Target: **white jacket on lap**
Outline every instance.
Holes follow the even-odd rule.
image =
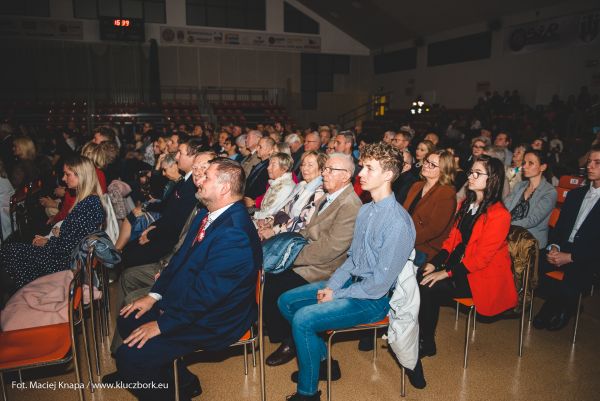
[[[401,365],[408,369],[413,370],[418,362],[419,344],[419,328],[418,317],[420,305],[420,295],[416,275],[417,267],[413,262],[415,255],[415,250],[413,250],[410,257],[398,277],[393,295],[390,300],[389,323],[387,335],[388,342]]]

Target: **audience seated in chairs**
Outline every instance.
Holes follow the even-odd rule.
[[[556,270],[564,270],[564,277],[562,281],[547,279],[541,281],[543,286],[542,291],[546,296],[546,301],[533,321],[534,327],[538,329],[559,330],[566,326],[570,318],[576,311],[576,307],[579,294],[587,292],[591,285],[593,275],[600,271],[598,261],[598,227],[600,227],[600,170],[600,145],[594,145],[589,154],[586,168],[589,185],[569,191],[562,207],[557,224],[551,232],[549,239],[548,252],[540,258],[540,277],[544,279],[544,273]]]
[[[508,181],[509,185],[509,190],[512,192],[514,188],[518,183],[522,181],[522,169],[523,161],[525,153],[528,149],[528,145],[524,144],[521,144],[514,148],[512,156],[512,160],[510,166],[506,166],[506,177]]]
[[[414,173],[413,168],[413,158],[409,150],[406,148],[400,151],[403,159],[402,168],[400,174],[397,178],[392,185],[392,189],[395,194],[397,201],[401,204],[403,204],[409,191],[413,184],[419,180],[419,177]]]
[[[263,137],[258,142],[256,149],[256,156],[259,161],[251,170],[246,179],[246,184],[244,198],[245,203],[248,208],[251,208],[256,206],[255,200],[261,195],[265,193],[269,178],[267,169],[269,164],[269,159],[275,149],[275,142],[269,137]],[[249,133],[249,138],[251,137]]]
[[[14,188],[10,182],[2,160],[0,158],[0,231],[1,243],[9,237],[12,233],[12,228],[10,212],[10,204],[11,198],[15,192]]]
[[[365,151],[361,158],[364,167],[358,175],[363,189],[371,193],[373,201],[362,206],[357,217],[349,256],[328,280],[317,281],[288,291],[279,297],[278,304],[281,313],[291,325],[298,359],[299,371],[291,376],[298,382],[296,393],[287,399],[293,401],[319,401],[318,381],[327,379],[326,346],[320,333],[332,329],[339,329],[378,321],[384,318],[389,310],[390,290],[413,250],[415,235],[414,226],[407,212],[396,201],[390,186],[400,172],[400,155],[398,150],[387,144],[379,143],[366,146]],[[415,386],[424,387],[425,383],[420,360],[408,376]],[[338,364],[334,363],[332,377],[339,378],[341,374]]]
[[[461,168],[465,171],[469,171],[471,166],[476,158],[483,155],[486,149],[490,147],[491,143],[489,138],[485,136],[480,136],[472,139],[471,142],[471,151],[469,156],[465,157],[461,157]]]
[[[154,211],[161,212],[161,218],[150,225],[141,235],[138,240],[127,243],[122,252],[122,264],[124,268],[155,262],[169,253],[173,248],[182,229],[196,202],[195,192],[196,188],[191,178],[193,161],[196,154],[200,151],[201,143],[196,139],[192,139],[179,145],[179,150],[176,157],[179,169],[185,174],[184,179],[177,184],[171,195],[165,202],[161,202]]]
[[[269,159],[269,163],[267,168],[269,179],[269,186],[260,204],[260,209],[255,212],[252,219],[257,223],[257,226],[261,226],[264,219],[271,216],[282,208],[290,194],[294,189],[296,185],[292,177],[291,171],[293,160],[290,155],[283,153],[275,153]]]
[[[428,261],[440,251],[443,243],[452,227],[453,217],[456,210],[456,193],[453,185],[453,178],[455,173],[454,164],[454,156],[449,151],[439,150],[431,153],[425,157],[421,171],[422,180],[413,184],[404,202],[404,207],[412,217],[415,226],[416,234],[415,249],[423,254],[423,262]]]
[[[316,204],[323,195],[323,180],[321,175],[324,167],[327,160],[327,156],[319,151],[308,151],[303,154],[301,161],[300,170],[304,181],[299,182],[284,203],[283,207],[278,211],[272,215],[265,218],[262,226],[259,226],[259,235],[262,240],[270,238],[274,235],[284,232],[298,232],[307,225],[316,209]]]
[[[454,298],[472,297],[478,313],[485,316],[494,316],[516,306],[517,298],[507,241],[510,225],[510,215],[502,203],[501,196],[504,179],[504,164],[499,160],[485,155],[476,158],[469,173],[467,196],[456,215],[454,224],[447,239],[443,242],[442,249],[422,270],[423,277],[420,282],[421,302],[419,317],[421,347],[420,356],[432,356],[436,354],[435,335],[440,306]]]
[[[413,166],[413,171],[416,176],[419,176],[422,166],[426,156],[436,150],[435,145],[431,141],[427,140],[423,140],[417,144],[417,146],[415,149],[415,162]]]
[[[266,363],[271,366],[277,366],[288,362],[294,358],[295,351],[290,324],[282,316],[277,306],[277,300],[282,293],[305,284],[328,279],[331,275],[347,258],[347,252],[351,242],[356,216],[362,203],[354,191],[350,181],[353,174],[354,164],[351,156],[339,153],[332,153],[323,168],[323,187],[327,194],[316,203],[316,209],[309,223],[299,232],[308,242],[295,259],[291,269],[275,274],[265,274],[264,304],[264,320],[272,343],[281,342],[281,346],[267,358]]]
[[[61,226],[58,234],[49,238],[36,235],[32,244],[16,243],[6,244],[0,251],[0,284],[4,296],[9,295],[23,286],[41,276],[68,269],[71,252],[84,237],[99,229],[105,220],[105,213],[101,199],[101,190],[93,162],[82,156],[75,156],[65,161],[63,179],[67,187],[76,191],[75,203]]]
[[[245,145],[244,147],[246,152],[249,152],[241,162],[247,181],[252,170],[255,166],[261,162],[261,160],[258,156],[257,149],[259,142],[263,136],[261,132],[257,130],[250,130],[246,135]]]
[[[556,189],[547,181],[544,174],[548,166],[546,156],[539,151],[533,150],[525,151],[522,173],[525,180],[516,184],[513,190],[504,200],[504,204],[511,214],[512,218],[511,224],[522,227],[528,230],[537,240],[541,249],[546,248],[548,233],[548,224],[551,213],[555,206],[557,195]]]
[[[134,208],[126,217],[121,224],[119,232],[119,237],[115,245],[118,250],[122,250],[128,242],[137,240],[143,231],[152,223],[161,217],[160,209],[165,205],[160,204],[168,200],[176,186],[183,178],[180,172],[177,161],[173,155],[167,153],[160,156],[157,165],[161,172],[163,177],[167,179],[165,185],[157,191],[150,191],[159,193],[155,194],[161,196],[157,198],[153,198]],[[156,181],[154,172],[152,172],[150,186]]]
[[[103,377],[104,382],[139,382],[145,385],[161,383],[169,384],[161,389],[133,390],[139,400],[164,400],[173,398],[173,360],[199,349],[210,350],[222,350],[238,340],[256,319],[257,313],[255,300],[256,276],[262,262],[262,255],[259,238],[242,200],[244,181],[243,169],[238,163],[226,158],[212,160],[198,187],[198,197],[207,208],[195,217],[183,245],[173,257],[148,294],[121,309],[117,324],[118,333],[126,340],[116,351],[117,372]],[[195,397],[202,392],[198,378],[180,363],[179,375],[183,400]]]
[[[24,186],[41,179],[45,185],[51,174],[52,168],[50,161],[47,157],[38,153],[35,145],[32,139],[23,136],[14,138],[13,143],[13,154],[17,160],[13,166],[10,178],[11,183],[15,189],[19,189]]]
[[[58,198],[63,197],[62,201],[48,197],[44,197],[40,198],[40,204],[46,209],[46,213],[49,214],[48,224],[53,225],[64,220],[74,204],[76,195],[74,190],[59,186],[53,191]],[[99,145],[93,142],[88,142],[81,150],[81,155],[91,160],[94,164],[98,180],[103,194],[107,192],[107,185],[105,175],[103,171],[107,164],[107,155],[103,148]],[[57,209],[60,205],[60,210]],[[54,209],[54,212],[49,211]]]

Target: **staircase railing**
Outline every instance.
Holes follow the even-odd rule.
[[[383,116],[388,108],[391,91],[377,94],[372,95],[369,101],[357,106],[354,108],[338,116],[337,121],[338,124],[343,130],[354,124],[359,120],[367,117],[371,119],[376,117]]]

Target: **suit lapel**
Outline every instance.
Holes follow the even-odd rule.
[[[417,204],[413,213],[413,214],[417,212],[421,207],[426,207],[427,205],[428,209],[431,206],[426,203],[431,196],[436,192],[439,187],[439,183],[436,183],[420,200]],[[424,183],[420,188],[420,192],[422,192],[424,187]],[[414,195],[417,197],[418,193]]]
[[[589,224],[593,224],[595,220],[594,217],[600,214],[600,200],[598,200],[588,214],[585,219],[580,226],[578,231],[579,231],[583,228]],[[583,199],[585,198],[585,194],[587,194],[587,191],[586,191],[580,203],[580,210],[583,203]],[[575,217],[575,221],[573,225],[575,224],[577,218],[577,214]]]
[[[320,213],[318,212],[320,207],[323,203],[327,201],[327,196],[322,196],[319,200],[316,206],[316,211],[313,215],[313,217],[311,220],[310,225],[317,224],[320,220],[324,219],[331,214],[337,204],[343,201],[343,200],[347,195],[349,190],[353,191],[354,190],[352,185],[351,185],[343,191],[327,208]]]
[[[204,238],[202,242],[197,243],[192,246],[192,248],[198,246],[207,239],[212,232],[222,224],[222,222],[232,214],[238,212],[240,207],[244,207],[240,201],[234,203],[223,213],[214,221],[213,221],[205,231]],[[199,229],[199,225],[196,230],[197,231]],[[197,232],[193,235],[196,236]]]

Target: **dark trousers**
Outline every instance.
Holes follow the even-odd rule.
[[[434,342],[435,332],[439,317],[440,306],[450,304],[453,298],[460,297],[460,298],[471,297],[471,291],[467,279],[465,275],[455,275],[454,277],[442,280],[435,283],[432,287],[421,285],[419,287],[421,300],[419,314],[419,322],[420,338],[428,342]]]
[[[160,259],[168,254],[173,249],[174,243],[158,241],[153,242],[151,241],[144,245],[140,245],[138,241],[136,240],[128,243],[124,248],[122,254],[122,261],[121,261],[123,268],[142,265],[156,262]]]
[[[590,289],[593,279],[594,267],[576,263],[571,263],[564,265],[559,268],[549,263],[546,258],[547,250],[540,253],[539,274],[539,292],[548,299],[555,308],[562,308],[567,309],[570,313],[575,311],[578,299],[580,293],[587,293]],[[545,273],[560,270],[564,271],[564,279],[560,281],[547,277]],[[567,252],[570,250],[566,249],[563,251]]]
[[[282,316],[277,305],[277,301],[280,295],[287,291],[309,283],[302,277],[290,269],[278,274],[265,274],[265,281],[263,305],[263,318],[268,331],[270,341],[276,343],[284,341],[288,342],[288,344],[292,344],[291,339],[292,335],[290,325],[286,319]]]
[[[175,337],[160,335],[149,340],[142,348],[138,349],[136,345],[132,347],[124,344],[117,349],[116,356],[117,369],[123,381],[144,388],[129,389],[140,401],[162,401],[174,399],[174,382],[172,365],[175,358],[189,354],[202,346],[179,343]],[[117,328],[122,338],[126,339],[134,329],[148,322],[157,320],[159,316],[159,311],[156,306],[138,319],[135,319],[135,312],[127,318],[118,317]],[[179,381],[182,386],[194,379],[193,375],[180,362],[179,367]]]

